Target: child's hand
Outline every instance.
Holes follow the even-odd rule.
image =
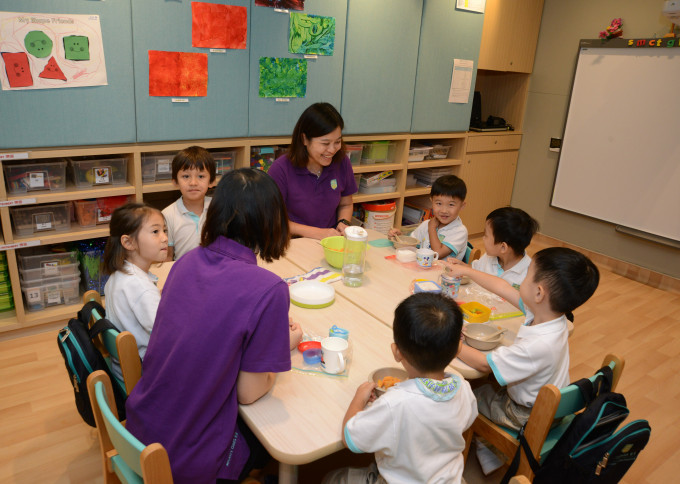
[[[365,407],[368,403],[375,400],[376,396],[374,393],[374,389],[376,388],[376,384],[373,382],[368,382],[368,381],[361,384],[357,389],[353,402],[361,406],[361,408]]]
[[[427,228],[431,228],[435,230],[436,231],[440,225],[440,224],[439,220],[435,217],[434,216],[430,219],[429,220],[429,227]]]
[[[290,348],[291,351],[296,348],[302,339],[303,333],[301,326],[297,323],[293,322],[292,319],[289,319],[289,326]]]
[[[393,228],[391,228],[388,232],[388,237],[391,238],[395,236],[396,235],[402,235],[402,233],[399,229]]]
[[[446,273],[455,277],[460,277],[468,274],[469,266],[462,261],[451,257],[451,258],[439,260],[439,263],[443,266]]]

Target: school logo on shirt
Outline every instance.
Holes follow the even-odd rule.
[[[330,181],[330,185],[333,190],[336,190],[338,186],[337,179],[333,179]]]

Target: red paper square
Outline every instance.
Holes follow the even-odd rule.
[[[11,88],[25,87],[29,87],[33,85],[33,81],[27,54],[23,52],[16,53],[2,52],[2,57],[5,64],[5,68],[9,83]]]
[[[197,2],[192,2],[192,47],[245,49],[247,38],[247,11],[246,7]]]
[[[208,54],[196,53],[155,51],[149,51],[149,96],[207,96],[208,71]]]

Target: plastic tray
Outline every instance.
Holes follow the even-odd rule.
[[[54,265],[45,264],[42,268],[24,270],[26,269],[19,269],[22,286],[24,281],[32,283],[39,282],[47,278],[62,277],[72,278],[75,275],[80,274],[78,263],[59,265],[55,263],[51,263]]]
[[[450,151],[450,146],[446,145],[434,145],[431,152],[429,153],[428,158],[433,159],[444,159],[448,157],[449,149]]]
[[[429,155],[433,148],[426,146],[414,146],[409,149],[409,154],[408,161],[424,161],[425,157]]]
[[[10,207],[10,212],[15,232],[19,236],[26,236],[41,232],[54,231],[69,231],[71,224],[69,202],[64,202],[47,205],[33,205],[18,207]]]
[[[66,183],[66,161],[60,161],[56,162],[7,165],[3,166],[9,194],[19,194],[34,191],[64,191]]]
[[[394,158],[394,150],[397,144],[386,141],[378,141],[364,144],[362,155],[361,164],[370,164],[388,162]]]
[[[110,222],[113,211],[124,204],[128,201],[128,197],[124,195],[123,196],[109,197],[92,200],[84,200],[74,201],[75,214],[79,225],[85,227],[92,227],[98,224],[104,224]]]
[[[79,275],[69,279],[56,278],[54,283],[40,284],[34,284],[30,283],[22,284],[22,290],[26,302],[27,310],[30,312],[43,310],[47,307],[65,304],[78,304],[80,301],[79,289],[80,277]]]
[[[95,187],[115,185],[125,185],[127,178],[127,160],[124,158],[114,158],[110,159],[86,160],[71,160],[74,182],[77,188],[84,189]]]
[[[11,292],[7,292],[9,293],[0,294],[0,312],[3,312],[8,311],[14,309],[14,302],[13,297]]]
[[[160,154],[156,155],[148,154],[142,155],[142,178],[143,182],[153,182],[157,180],[166,180],[172,178],[172,162],[174,155],[170,154]]]
[[[48,266],[73,264],[78,262],[77,255],[77,251],[63,252],[53,252],[45,253],[45,249],[41,249],[33,250],[27,249],[17,254],[17,261],[20,269],[26,270],[42,268]]]
[[[363,144],[352,144],[345,146],[346,153],[349,158],[352,165],[359,165],[361,162],[362,154],[364,146]]]
[[[216,176],[221,176],[234,168],[236,156],[236,151],[223,151],[221,152],[216,152],[212,153],[216,166]]]

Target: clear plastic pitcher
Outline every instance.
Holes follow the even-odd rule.
[[[350,226],[345,229],[345,242],[343,254],[343,281],[345,285],[352,287],[359,287],[362,283],[368,234],[366,230],[357,226]]]

